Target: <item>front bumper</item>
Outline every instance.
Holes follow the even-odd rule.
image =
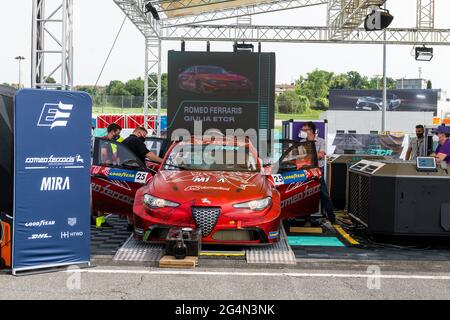
[[[221,211],[217,220],[209,234],[203,235],[202,242],[208,244],[239,245],[254,245],[269,244],[277,242],[279,237],[280,215],[281,209],[279,203],[279,199],[274,199],[271,206],[265,210],[257,213],[236,213],[236,209],[233,210],[226,206],[220,207]],[[172,227],[180,227],[199,228],[191,212],[192,204],[184,204],[177,208],[152,210],[143,203],[143,195],[138,193],[135,200],[134,211],[135,239],[152,243],[164,243],[168,230]],[[273,193],[279,198],[278,192]]]

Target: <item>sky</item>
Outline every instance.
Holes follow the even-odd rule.
[[[291,44],[271,43],[262,43],[262,51],[275,52],[277,59],[276,83],[291,83],[303,75],[317,68],[338,73],[345,73],[353,69],[367,76],[382,75],[382,45]],[[124,17],[121,11],[112,0],[74,0],[74,81],[76,85],[86,85],[95,83]],[[22,74],[26,86],[30,86],[31,70],[30,62],[31,50],[31,0],[16,0],[14,1],[0,1],[0,83],[18,83],[18,64],[14,57],[20,55],[25,57]],[[442,46],[434,47],[434,59],[430,62],[417,62],[412,55],[413,46],[388,46],[387,64],[388,76],[395,78],[417,78],[421,67],[423,77],[432,81],[434,87],[450,92],[450,46]],[[103,86],[113,80],[126,80],[144,76],[144,38],[131,22],[127,20],[99,83]],[[253,16],[253,25],[260,25],[324,26],[326,22],[326,5]],[[389,0],[386,5],[395,18],[391,27],[414,27],[416,16],[416,0]],[[450,12],[450,0],[436,0],[436,11],[435,28],[450,29],[450,21],[445,13]],[[162,71],[167,72],[167,50],[179,50],[180,42],[164,42],[162,50],[163,56]],[[211,42],[211,51],[232,51],[232,42]],[[186,50],[196,51],[205,50],[206,46],[205,42],[186,42]],[[49,58],[47,67],[52,69],[54,61]]]

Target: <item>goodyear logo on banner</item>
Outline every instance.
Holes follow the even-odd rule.
[[[288,172],[285,173],[272,175],[273,178],[276,186],[280,185],[301,182],[306,182],[307,180],[307,176],[306,171],[302,170],[298,171]]]

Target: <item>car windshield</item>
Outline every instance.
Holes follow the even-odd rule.
[[[244,145],[240,146],[234,145],[212,144],[177,144],[172,150],[163,166],[163,170],[179,170],[202,171],[222,171],[245,172],[258,172],[258,163],[255,157],[248,147]]]
[[[200,66],[198,67],[197,68],[197,72],[203,74],[225,74],[227,73],[224,69],[220,67],[210,66]]]

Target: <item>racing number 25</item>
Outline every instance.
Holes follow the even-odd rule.
[[[135,182],[138,183],[145,184],[147,176],[148,176],[148,173],[142,172],[137,172],[135,178]]]

